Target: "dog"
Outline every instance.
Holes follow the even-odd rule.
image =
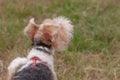
[[[61,16],[50,19],[46,19],[40,24],[36,24],[34,20],[34,18],[31,18],[27,26],[25,27],[24,32],[27,37],[32,41],[32,48],[28,54],[28,56],[26,57],[18,57],[13,60],[8,67],[8,75],[7,80],[57,80],[57,77],[54,68],[54,61],[53,56],[55,51],[62,51],[66,50],[73,36],[73,26],[70,20],[69,19],[62,16]]]

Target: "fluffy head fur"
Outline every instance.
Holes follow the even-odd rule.
[[[72,37],[73,29],[73,25],[72,25],[70,20],[66,18],[59,16],[61,17],[57,17],[52,19],[47,19],[44,21],[43,22],[43,23],[39,25],[35,24],[33,17],[29,22],[29,23],[26,27],[24,31],[24,32],[32,41],[36,40],[40,40],[44,42],[46,44],[50,45],[57,51],[61,51],[66,49]]]

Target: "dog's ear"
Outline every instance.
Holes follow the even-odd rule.
[[[25,35],[26,35],[33,41],[34,40],[34,36],[39,27],[36,23],[35,25],[34,18],[31,18],[28,24],[25,28],[24,31]]]
[[[50,35],[51,35],[51,41],[54,42],[55,42],[56,39],[58,34],[59,28],[60,27],[55,27],[51,30],[53,30]]]
[[[66,49],[67,49],[68,45],[70,42],[73,36],[73,27],[74,27],[69,19],[61,16],[60,16],[58,17],[57,17],[53,19],[54,23],[59,24],[59,27],[57,33],[57,38],[55,40],[55,44],[54,42],[55,46],[54,46],[56,50],[57,51],[62,51]],[[55,38],[55,35],[54,36]],[[53,39],[54,41],[54,38]]]

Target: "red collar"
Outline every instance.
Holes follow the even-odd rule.
[[[31,67],[34,68],[37,60],[41,62],[43,64],[49,67],[51,66],[45,61],[43,61],[39,58],[35,56],[31,58],[32,62],[32,63]]]

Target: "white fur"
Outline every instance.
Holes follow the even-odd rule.
[[[10,63],[10,64],[8,68],[9,72],[13,73],[14,74],[15,73],[17,68],[21,66],[22,66],[27,63],[27,58],[23,58],[19,57],[15,59]]]
[[[10,63],[10,64],[8,68],[8,75],[7,80],[11,80],[13,76],[17,71],[17,69],[21,66],[25,65],[27,62],[28,61],[27,58],[23,58],[20,57],[16,58]]]
[[[61,29],[63,28],[66,34],[65,36],[67,36],[65,38],[67,42],[63,41],[62,42],[62,38],[60,42],[57,41],[59,45],[57,46],[56,51],[63,51],[67,49],[68,45],[71,40],[73,36],[72,33],[73,35],[73,27],[75,26],[72,25],[70,20],[69,19],[62,16],[58,16],[60,17],[53,18],[53,21],[58,24],[62,26],[58,26],[60,27],[58,31],[60,31],[62,34]]]
[[[53,55],[49,55],[43,52],[41,52],[35,49],[33,49],[29,52],[29,56],[28,54],[27,58],[30,59],[35,56],[36,56],[42,60],[42,61],[47,62],[53,69]]]
[[[32,49],[29,53],[27,57],[28,58],[21,58],[19,57],[13,60],[10,64],[8,68],[8,72],[9,76],[7,77],[11,77],[11,75],[13,75],[17,72],[15,71],[20,71],[24,68],[28,66],[32,63],[31,58],[35,56],[42,60],[43,61],[48,63],[48,65],[51,65],[49,67],[53,73],[54,75],[55,80],[57,80],[56,74],[55,73],[53,63],[54,65],[53,60],[53,55],[48,55],[47,53],[41,52],[35,49]],[[38,64],[40,61],[37,61]]]
[[[53,22],[54,21],[59,24],[64,25],[61,27],[64,27],[64,30],[65,28],[69,39],[71,39],[73,35],[72,36],[73,32],[73,25],[70,23],[72,23],[69,19],[62,16],[58,16],[60,17],[53,18]]]
[[[35,18],[31,18],[29,22],[31,24],[35,24],[34,19]]]

